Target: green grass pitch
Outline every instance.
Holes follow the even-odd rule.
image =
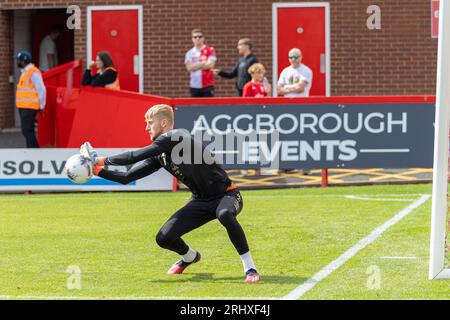
[[[165,272],[179,257],[173,253],[158,247],[154,239],[158,230],[171,214],[186,203],[189,193],[106,193],[23,195],[0,195],[0,299],[90,298],[183,299],[210,298],[281,298],[300,285],[423,194],[431,194],[431,185],[404,185],[400,186],[341,187],[322,189],[298,189],[243,191],[244,209],[238,217],[246,232],[255,262],[263,280],[256,284],[244,284],[240,259],[229,241],[226,232],[216,220],[183,237],[188,244],[202,253],[203,258],[201,262],[188,268],[184,275],[170,276]],[[428,200],[306,293],[300,299],[446,299],[450,298],[449,281],[427,281],[429,247],[430,213],[431,201]],[[70,266],[80,269],[80,289],[68,288],[74,275],[68,272]],[[347,195],[361,196],[355,199]],[[374,269],[377,277],[374,283]]]

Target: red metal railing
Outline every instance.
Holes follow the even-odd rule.
[[[81,86],[82,72],[82,59],[78,59],[71,62],[58,66],[47,71],[43,73],[43,78],[46,86],[59,87],[74,88],[78,88]]]

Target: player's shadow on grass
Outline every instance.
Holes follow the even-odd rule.
[[[191,273],[193,274],[176,275],[172,275],[167,279],[154,279],[148,280],[148,282],[159,283],[169,283],[192,282],[212,282],[223,281],[227,282],[229,281],[236,282],[243,281],[244,275],[232,277],[214,277],[214,273]],[[291,276],[279,275],[267,275],[261,274],[261,282],[267,283],[290,284],[298,284],[304,282],[308,278]]]

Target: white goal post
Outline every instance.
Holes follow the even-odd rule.
[[[449,130],[450,92],[450,0],[441,0],[439,11],[439,29],[438,52],[437,75],[436,102],[435,129],[434,152],[432,209],[430,250],[429,279],[450,279],[450,267],[448,261],[446,261],[446,243],[448,202]]]

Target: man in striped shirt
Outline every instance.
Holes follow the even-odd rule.
[[[203,31],[199,29],[194,29],[192,32],[192,40],[195,46],[187,52],[185,58],[185,63],[187,71],[190,72],[190,93],[192,97],[214,97],[214,75],[212,71],[216,60],[216,56],[214,48],[206,45]]]

